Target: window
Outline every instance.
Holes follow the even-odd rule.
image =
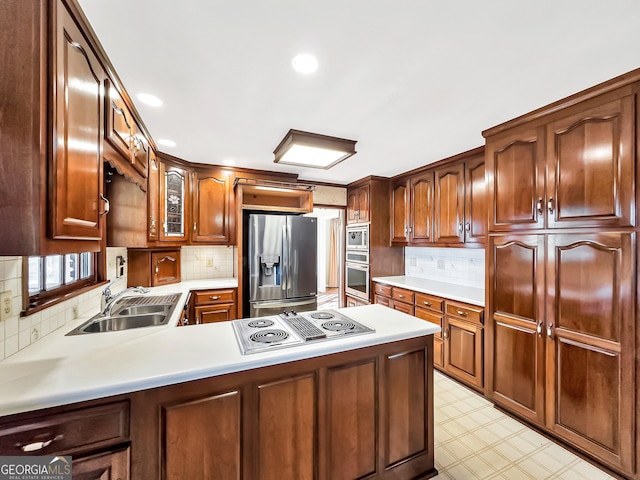
[[[96,267],[97,263],[97,253],[84,252],[61,255],[34,256],[27,259],[26,286],[29,296],[27,311],[41,306],[55,303],[66,298],[78,290],[97,283]]]

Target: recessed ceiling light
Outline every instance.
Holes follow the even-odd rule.
[[[228,166],[232,166],[236,165],[236,164],[235,160],[231,159],[224,159],[222,162],[223,164]]]
[[[176,142],[172,140],[166,139],[159,139],[157,140],[158,144],[168,147],[174,147],[176,146]]]
[[[159,107],[163,105],[163,101],[159,98],[151,94],[145,93],[139,93],[137,96],[138,100],[139,100],[147,105],[154,107]]]
[[[309,74],[313,73],[317,70],[318,66],[318,62],[315,56],[308,54],[298,54],[292,61],[292,65],[294,69],[298,72],[302,74]]]

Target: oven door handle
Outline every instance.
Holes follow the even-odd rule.
[[[363,271],[367,271],[369,270],[369,266],[367,265],[362,265],[351,263],[347,263],[346,266],[347,268],[351,268]]]

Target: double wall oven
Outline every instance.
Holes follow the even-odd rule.
[[[345,283],[345,292],[349,295],[369,302],[370,286],[369,257],[369,224],[361,224],[347,226],[346,231]]]

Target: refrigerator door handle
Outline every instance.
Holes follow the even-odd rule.
[[[313,299],[309,299],[302,301],[282,301],[266,302],[268,301],[258,302],[254,303],[254,308],[257,309],[271,308],[284,306],[285,307],[291,307],[305,305],[313,303],[317,300]]]
[[[282,227],[282,260],[283,258],[281,273],[281,291],[288,291],[289,275],[289,268],[288,266],[290,261],[289,254],[289,247],[287,233],[287,224],[285,223]],[[287,297],[286,293],[284,297]]]

